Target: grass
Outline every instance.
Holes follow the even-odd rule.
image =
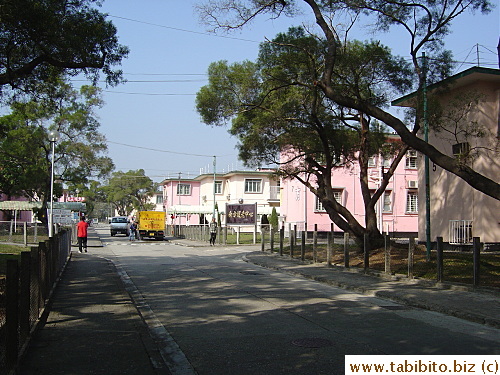
[[[6,269],[6,264],[8,259],[15,259],[20,260],[20,253],[23,251],[28,251],[31,249],[28,247],[15,245],[5,244],[0,244],[0,275],[5,275]]]

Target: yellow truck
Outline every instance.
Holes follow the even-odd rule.
[[[166,223],[165,216],[165,212],[161,211],[140,211],[137,218],[138,220],[138,231],[139,239],[153,238],[157,240],[163,240],[165,235],[165,227]]]

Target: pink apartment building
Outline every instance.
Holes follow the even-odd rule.
[[[417,156],[414,151],[409,151],[400,163],[383,196],[379,201],[376,208],[379,221],[382,225],[381,229],[386,232],[411,233],[417,234],[418,230],[418,171]],[[285,226],[292,225],[297,225],[297,230],[304,230],[313,231],[316,224],[319,231],[329,231],[332,222],[315,195],[297,180],[284,180],[280,183],[282,188],[281,197],[280,218]],[[360,224],[364,226],[364,208],[359,181],[359,164],[354,164],[348,167],[341,167],[332,171],[332,184],[336,198],[353,214]],[[383,167],[388,167],[391,160],[378,156],[370,159],[369,168],[370,184],[374,191],[377,189]],[[341,231],[338,227],[334,226],[334,231]]]

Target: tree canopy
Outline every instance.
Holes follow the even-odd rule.
[[[145,172],[142,168],[138,170],[131,170],[127,172],[123,172],[119,171],[112,174],[107,183],[102,186],[102,190],[105,195],[108,202],[112,203],[120,216],[127,216],[135,209],[139,211],[144,210],[149,210],[153,208],[151,203],[148,203],[149,198],[157,191],[158,185],[152,181],[149,177],[145,176]]]
[[[75,75],[83,73],[96,82],[102,72],[108,84],[113,85],[121,80],[122,71],[114,69],[128,53],[128,49],[118,43],[115,26],[111,22],[106,20],[106,15],[93,8],[101,2],[97,0],[48,0],[44,1],[26,0],[0,0],[0,98],[9,93],[32,93],[36,91],[33,86],[63,74]]]
[[[338,89],[338,73],[343,61],[345,47],[348,43],[347,35],[343,35],[334,18],[342,15],[353,23],[345,29],[353,28],[365,15],[377,21],[372,24],[376,32],[384,32],[398,28],[410,36],[408,49],[411,59],[410,73],[401,76],[393,75],[391,78],[414,79],[417,84],[412,87],[419,90],[429,81],[436,81],[449,75],[451,64],[451,53],[443,49],[443,36],[449,34],[451,23],[464,12],[469,11],[489,12],[493,4],[488,0],[455,0],[443,2],[424,0],[418,2],[385,0],[343,0],[339,1],[305,0],[286,1],[280,0],[261,1],[257,0],[229,0],[224,2],[201,2],[198,8],[201,18],[214,29],[223,29],[227,30],[243,27],[259,15],[278,17],[285,15],[294,15],[300,4],[310,11],[319,31],[317,35],[311,34],[322,43],[322,48],[312,52],[315,56],[313,60],[320,62],[316,80],[309,75],[306,81],[302,81],[298,75],[294,86],[309,87],[312,96],[321,92],[325,103],[362,114],[361,119],[375,119],[395,131],[406,145],[426,155],[437,165],[458,176],[476,189],[496,199],[500,199],[500,184],[481,174],[466,165],[459,159],[446,155],[419,137],[419,131],[421,123],[421,110],[417,109],[413,129],[409,128],[405,120],[397,117],[387,110],[388,89],[387,83],[391,81],[390,69],[381,72],[380,77],[384,77],[380,85],[376,79],[372,81],[373,85],[368,92],[360,87],[354,91]],[[424,72],[422,61],[419,55],[424,51],[428,54],[430,63]],[[367,60],[368,65],[373,60],[373,68],[379,55],[372,53]],[[351,74],[344,75],[351,78]]]
[[[94,114],[94,109],[102,104],[99,89],[91,86],[83,86],[78,91],[61,81],[56,85],[50,85],[51,99],[12,103],[11,113],[0,118],[0,129],[3,129],[0,144],[0,191],[10,196],[25,196],[35,199],[42,199],[44,203],[50,201],[51,159],[52,152],[48,132],[53,129],[59,132],[60,138],[55,144],[55,154],[54,161],[56,186],[55,195],[59,196],[62,191],[62,184],[85,185],[93,178],[102,178],[108,175],[114,166],[110,158],[105,155],[107,148],[104,136],[98,132],[99,125]]]

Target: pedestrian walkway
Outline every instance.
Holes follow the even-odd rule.
[[[90,247],[89,252],[81,254],[74,250],[72,257],[55,292],[46,323],[35,335],[25,357],[21,362],[19,374],[26,375],[57,375],[120,374],[147,375],[170,374],[156,345],[122,284],[114,266],[105,259],[93,255]],[[98,241],[94,238],[92,244],[97,247]]]
[[[136,374],[147,375],[170,374],[167,358],[160,342],[156,342],[138,312],[142,306],[135,306],[120,277],[115,266],[107,260],[92,254],[92,247],[102,246],[95,230],[89,231],[89,252],[81,254],[74,250],[70,261],[55,292],[46,323],[35,335],[25,357],[21,362],[20,375],[39,375]],[[445,284],[440,285],[430,282],[397,280],[369,275],[353,270],[346,270],[340,267],[328,267],[323,264],[314,264],[257,250],[259,245],[240,246],[250,251],[243,256],[245,261],[261,266],[365,294],[387,299],[406,305],[436,311],[472,321],[500,328],[500,292],[468,288]],[[174,244],[211,249],[207,243],[187,240],[171,239]]]

